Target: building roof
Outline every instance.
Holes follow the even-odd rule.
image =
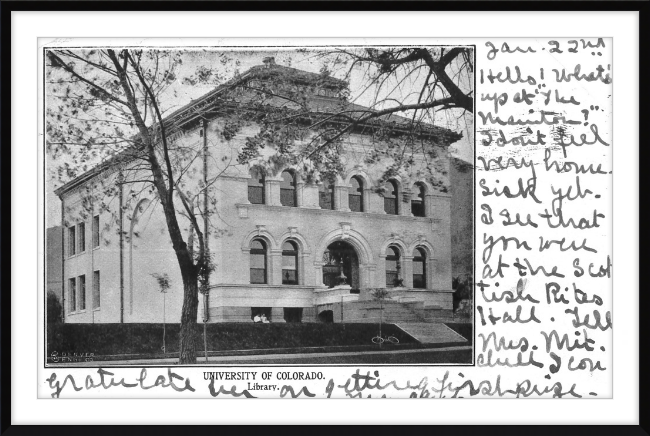
[[[275,64],[274,58],[264,58],[264,65],[256,66],[218,86],[213,90],[194,100],[163,118],[163,122],[167,125],[175,124],[181,126],[206,115],[206,108],[214,107],[223,102],[227,92],[232,90],[244,83],[254,80],[276,80],[281,77],[288,82],[299,85],[310,86],[314,89],[328,89],[334,91],[340,91],[348,87],[348,83],[325,74],[319,74]],[[331,96],[314,94],[307,102],[307,108],[315,114],[328,115],[334,115],[343,109],[350,113],[359,113],[373,111],[372,109]],[[123,160],[128,159],[130,154],[135,150],[135,146],[129,148],[99,164],[53,191],[59,196],[64,193],[90,179]],[[426,124],[423,130],[431,135],[444,138],[446,143],[450,144],[460,139],[462,134],[437,126]],[[409,125],[413,121],[408,118],[394,114],[387,114],[376,118],[369,124],[388,123],[396,127]],[[280,97],[265,98],[265,104],[270,107],[282,107],[287,106],[287,99]],[[239,105],[247,103],[246,97],[241,97],[233,103]],[[139,134],[132,139],[137,140]]]

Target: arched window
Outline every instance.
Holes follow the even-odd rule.
[[[426,288],[426,253],[423,249],[419,247],[415,249],[413,261],[413,287],[422,289]]]
[[[250,255],[250,284],[267,284],[267,247],[265,242],[260,239],[255,239],[251,242]]]
[[[386,287],[393,287],[401,285],[400,272],[400,253],[398,249],[394,246],[390,246],[387,251],[386,260]]]
[[[291,241],[287,241],[283,244],[282,251],[282,284],[298,285],[298,248],[295,242]]]
[[[363,204],[364,186],[363,181],[359,176],[354,176],[351,180],[351,187],[349,191],[349,208],[354,212],[363,212]]]
[[[334,185],[331,181],[323,180],[323,183],[319,187],[319,204],[321,209],[325,209],[334,210],[335,206],[334,201],[334,194],[335,192]]]
[[[255,204],[265,204],[265,188],[264,190],[265,179],[264,175],[260,169],[255,167],[250,170],[250,176],[251,176],[248,180],[248,199],[250,203]]]
[[[415,186],[417,191],[413,194],[416,194],[412,197],[411,204],[411,210],[413,215],[417,217],[425,217],[425,189],[422,183],[417,183]]]
[[[293,207],[297,206],[296,195],[296,179],[295,174],[291,171],[282,171],[282,180],[280,188],[280,201],[282,206],[286,206]]]
[[[387,214],[398,215],[398,190],[396,182],[390,179],[385,185],[384,202],[384,210]]]

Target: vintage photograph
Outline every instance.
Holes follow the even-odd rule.
[[[475,46],[133,47],[75,46],[72,39],[69,46],[44,49],[45,244],[45,367],[81,367],[198,365],[472,365],[474,361],[474,128]]]

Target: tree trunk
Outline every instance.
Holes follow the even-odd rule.
[[[196,334],[198,307],[198,277],[196,273],[192,271],[182,271],[183,279],[184,293],[179,340],[179,364],[192,364],[196,363]]]

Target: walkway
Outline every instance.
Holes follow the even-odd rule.
[[[402,322],[394,324],[423,344],[456,343],[464,343],[468,341],[465,338],[453,330],[449,327],[442,323],[424,323]]]
[[[468,345],[451,347],[418,349],[394,350],[382,350],[362,352],[303,353],[289,354],[256,355],[236,356],[224,356],[208,357],[207,363],[204,357],[199,356],[197,365],[242,364],[281,363],[292,364],[305,363],[312,360],[322,365],[329,365],[331,360],[348,360],[351,356],[361,363],[368,361],[363,357],[377,357],[386,356],[390,361],[399,356],[410,357],[405,360],[419,360],[418,355],[427,355],[434,354],[440,356],[436,360],[436,364],[445,359],[441,356],[442,353],[471,352],[472,347]],[[80,362],[67,364],[50,364],[51,367],[100,367],[123,366],[169,366],[177,364],[177,358],[171,359],[145,359],[137,360]],[[424,358],[422,362],[416,362],[424,364],[429,360]],[[451,361],[446,363],[456,363]]]

